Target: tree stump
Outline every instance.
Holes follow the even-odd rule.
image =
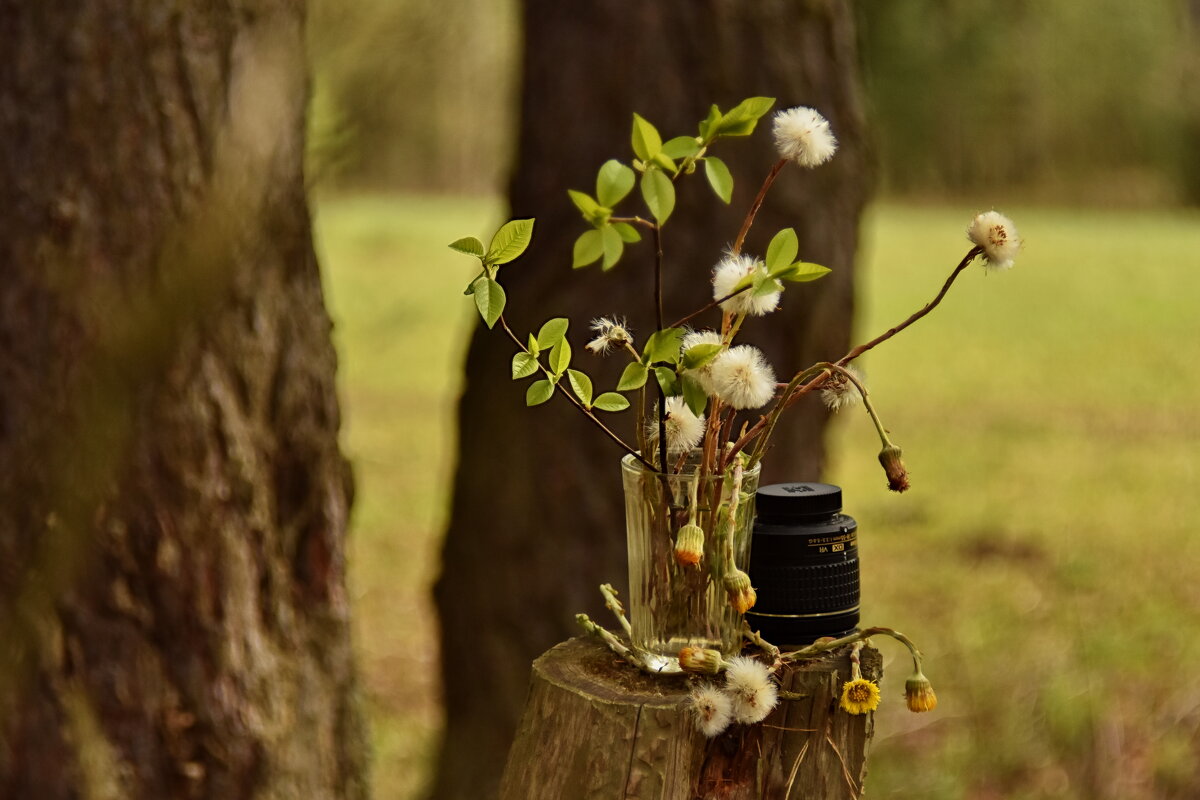
[[[508,759],[500,790],[500,800],[626,800],[710,800],[789,800],[860,798],[866,771],[867,748],[873,733],[873,714],[854,716],[837,707],[840,688],[850,675],[849,647],[787,668],[780,677],[781,687],[802,697],[782,700],[766,721],[752,726],[735,725],[711,740],[696,730],[688,703],[690,688],[701,679],[682,675],[650,677],[624,662],[591,637],[571,639],[549,650],[534,662],[530,689],[522,720]],[[880,653],[868,647],[860,653],[863,676],[877,681],[882,673]]]

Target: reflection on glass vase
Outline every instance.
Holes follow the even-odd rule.
[[[736,655],[740,648],[742,617],[729,602],[723,581],[731,564],[744,571],[748,563],[759,469],[758,465],[743,472],[735,510],[731,516],[732,486],[736,481],[731,473],[698,477],[695,463],[690,462],[676,475],[649,471],[631,454],[622,460],[626,513],[629,584],[628,612],[632,629],[632,646],[643,654],[652,666],[664,672],[678,672],[677,652],[686,646],[716,649],[726,656]],[[701,528],[703,541],[692,531],[682,560],[675,551],[680,529],[691,524]]]

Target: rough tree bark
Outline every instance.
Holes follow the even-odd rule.
[[[874,730],[874,714],[850,715],[839,709],[840,688],[850,675],[850,647],[780,669],[780,683],[793,697],[785,697],[760,725],[734,725],[710,740],[697,730],[689,696],[694,681],[683,675],[653,677],[623,665],[598,639],[573,639],[553,647],[534,662],[529,697],[500,785],[500,800],[575,800],[580,797],[631,800],[853,800],[863,793],[868,745]],[[877,682],[881,674],[881,653],[867,646],[861,653],[862,675]]]
[[[1,0],[0,13],[0,265],[0,642],[0,796],[15,798],[365,798],[365,743],[354,691],[342,554],[353,484],[337,443],[339,412],[333,385],[335,358],[310,231],[302,169],[306,79],[303,48],[303,3],[298,0],[27,2]]]
[[[789,168],[776,184],[747,245],[760,254],[776,229],[796,226],[804,258],[834,267],[833,276],[785,294],[783,311],[745,325],[746,340],[760,342],[780,372],[845,353],[849,340],[853,260],[868,178],[852,16],[845,1],[733,3],[729,0],[577,3],[526,0],[521,130],[510,194],[512,216],[538,218],[532,251],[502,273],[509,300],[507,315],[520,336],[553,316],[570,316],[577,345],[590,318],[615,312],[629,315],[636,332],[652,330],[652,252],[648,244],[636,246],[612,272],[570,270],[572,242],[585,226],[565,196],[566,188],[592,190],[596,168],[608,157],[627,159],[631,112],[646,115],[667,137],[691,132],[712,101],[727,109],[747,95],[777,96],[780,107],[808,104],[826,113],[842,145],[836,159],[817,171]],[[527,691],[530,660],[573,632],[573,613],[604,614],[596,588],[601,581],[625,582],[625,550],[617,450],[563,402],[529,411],[510,377],[511,343],[480,328],[471,342],[460,409],[460,441],[452,513],[436,595],[441,618],[447,724],[434,796],[443,800],[492,795]],[[668,286],[666,317],[674,319],[708,300],[710,268],[733,238],[750,201],[775,157],[766,124],[752,139],[719,146],[738,182],[731,209],[715,201],[700,174],[682,182],[678,207],[664,233]],[[815,479],[823,462],[824,411],[810,402],[792,414],[768,460],[763,481]],[[615,384],[620,365],[591,360],[605,389]]]

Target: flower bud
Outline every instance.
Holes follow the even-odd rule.
[[[751,585],[749,575],[741,570],[735,568],[727,573],[724,578],[724,585],[731,604],[739,614],[743,614],[755,605],[757,597],[754,589]]]
[[[888,445],[879,453],[879,460],[884,469],[888,479],[888,489],[897,492],[905,492],[909,487],[908,473],[901,458],[902,454],[902,449],[894,445]]]
[[[926,712],[935,709],[937,705],[937,698],[930,682],[922,672],[918,671],[906,680],[905,689],[906,704],[909,710],[915,713]]]
[[[724,661],[719,651],[710,649],[689,646],[681,648],[678,654],[679,666],[686,672],[712,675],[717,674],[724,665]]]
[[[676,561],[680,566],[693,566],[698,565],[704,554],[704,531],[700,526],[693,524],[687,524],[680,528],[677,535],[674,553]]]

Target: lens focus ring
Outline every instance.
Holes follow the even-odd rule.
[[[753,563],[752,569],[757,597],[756,610],[763,613],[777,613],[800,615],[845,611],[858,606],[860,593],[858,559],[852,558],[836,563],[774,566]]]

